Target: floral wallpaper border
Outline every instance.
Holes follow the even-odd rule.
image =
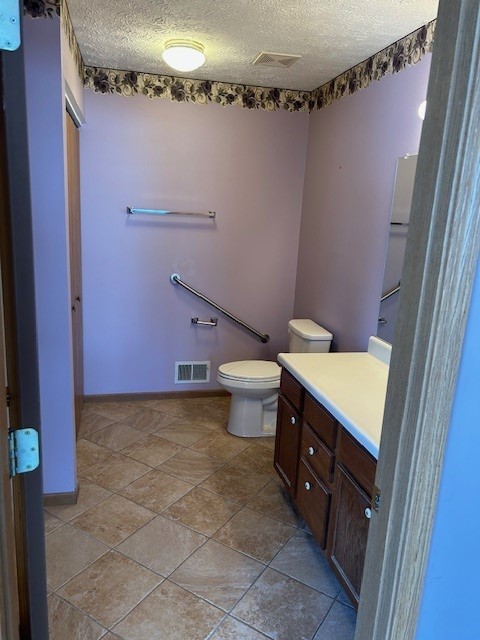
[[[230,105],[235,105],[250,109],[263,109],[269,111],[284,109],[290,112],[309,111],[310,92],[273,88],[268,88],[203,80],[188,79],[186,78],[107,69],[87,66],[85,70],[85,86],[97,92],[117,94],[128,96],[139,94],[145,95],[151,98],[162,97],[179,102],[192,102],[200,104],[215,103],[225,106]]]
[[[310,112],[326,107],[336,100],[352,94],[391,73],[396,73],[419,62],[427,52],[432,52],[436,23],[436,19],[395,42],[366,60],[312,91],[303,91],[275,88],[269,88],[144,73],[131,71],[106,69],[99,67],[85,66],[70,17],[66,0],[24,0],[24,13],[34,18],[60,16],[79,74],[84,80],[85,87],[100,93],[118,94],[123,96],[144,95],[151,98],[161,97],[180,102],[191,102],[200,104],[215,103],[225,106],[235,105],[245,108],[272,111],[283,109],[289,112]]]
[[[366,88],[373,80],[379,80],[388,74],[398,72],[419,62],[427,52],[431,52],[433,48],[436,20],[434,20],[385,48],[376,54],[311,92],[310,111],[317,110],[330,105],[333,101],[354,93],[361,89]]]

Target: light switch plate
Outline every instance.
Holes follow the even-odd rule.
[[[0,50],[15,51],[20,45],[21,40],[20,35],[20,0],[2,0],[0,7]]]

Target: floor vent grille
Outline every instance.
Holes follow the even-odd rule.
[[[205,383],[210,381],[210,361],[177,361],[175,364],[175,383]]]

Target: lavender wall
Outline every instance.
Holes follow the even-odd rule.
[[[87,125],[82,129],[81,145],[85,384],[85,394],[99,394],[217,388],[216,371],[218,365],[229,360],[259,358],[275,359],[277,353],[287,347],[287,324],[293,309],[308,122],[307,114],[270,113],[209,105],[180,104],[158,99],[118,97],[86,92]],[[265,345],[168,280],[171,272],[179,272],[185,280],[257,328],[270,334],[271,342]],[[212,360],[211,382],[207,385],[174,385],[174,360]],[[183,211],[217,210],[217,220],[128,218],[125,206],[167,208]],[[219,326],[214,329],[190,326],[192,315],[205,319],[220,315]]]
[[[422,122],[417,115],[417,107],[425,99],[430,65],[429,54],[418,64],[398,74],[387,76],[363,90],[335,102],[329,107],[313,113],[310,118],[295,302],[295,317],[310,317],[334,333],[334,349],[342,351],[366,350],[369,336],[376,333],[396,164],[397,157],[418,152]]]
[[[75,454],[75,431],[74,427],[69,268],[64,155],[64,90],[61,59],[61,21],[25,18],[23,32],[27,89],[27,112],[32,208],[40,393],[43,474],[45,493],[73,492],[76,487]]]

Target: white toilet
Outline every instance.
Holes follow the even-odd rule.
[[[259,360],[246,360],[227,363],[220,366],[218,370],[217,381],[232,395],[228,425],[227,429],[231,434],[242,437],[257,437],[274,435],[276,427],[276,421],[278,390],[280,386],[281,367],[274,362]],[[296,319],[289,322],[288,328],[290,353],[327,353],[330,349],[332,338],[332,334],[311,320],[305,319]]]

